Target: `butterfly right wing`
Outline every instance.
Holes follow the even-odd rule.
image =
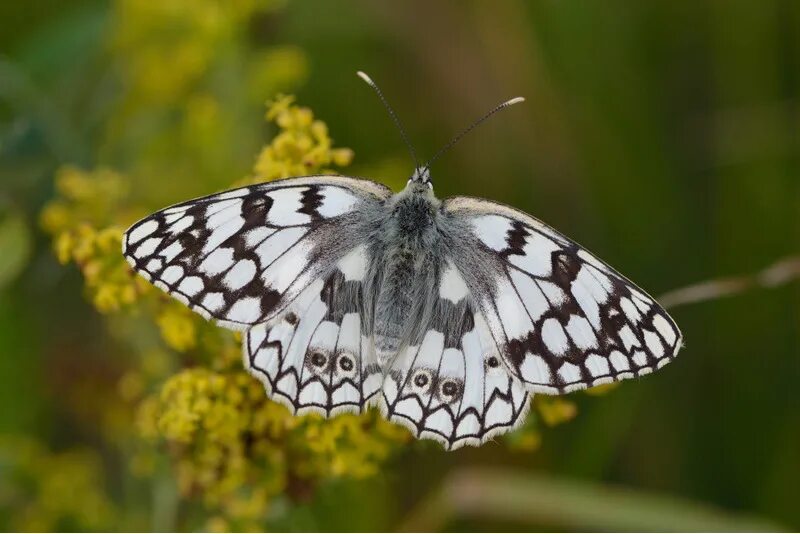
[[[585,249],[540,221],[520,211],[487,200],[456,197],[444,201],[444,212],[464,230],[464,238],[454,244],[459,258],[456,264],[466,276],[507,366],[534,391],[548,394],[563,393],[647,374],[672,361],[683,343],[676,323],[657,302],[629,280]]]

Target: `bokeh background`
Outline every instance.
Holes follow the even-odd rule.
[[[31,0],[0,5],[0,528],[30,530],[398,530],[675,530],[800,530],[800,286],[794,279],[800,270],[800,4],[792,0],[628,1],[386,2],[306,0]],[[505,98],[523,94],[528,101],[495,117],[465,139],[432,169],[438,196],[465,194],[496,199],[532,213],[596,252],[656,296],[665,293],[687,342],[679,360],[653,375],[612,388],[556,398],[539,397],[524,429],[480,448],[447,453],[369,415],[325,421],[291,417],[242,371],[235,337],[200,320],[132,275],[118,253],[121,231],[136,218],[168,204],[240,184],[328,169],[401,186],[411,171],[410,158],[377,98],[354,74],[358,68],[372,74],[394,106],[421,155],[430,155],[466,124]],[[670,291],[725,277],[685,293]]]

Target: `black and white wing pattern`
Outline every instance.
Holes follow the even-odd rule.
[[[294,413],[316,412],[328,417],[343,412],[362,412],[377,399],[383,377],[375,356],[369,324],[365,318],[363,284],[369,261],[367,247],[359,246],[342,258],[328,275],[314,281],[283,311],[276,318],[265,324],[260,324],[248,330],[244,344],[245,367],[263,383],[272,398],[288,407]]]
[[[416,257],[386,252],[416,223],[420,207],[433,206],[433,200],[412,200],[399,222],[394,210],[409,199],[371,181],[335,176],[311,176],[256,185],[188,201],[160,211],[134,224],[123,237],[123,252],[130,265],[151,282],[207,318],[245,333],[243,356],[247,369],[264,384],[271,396],[297,413],[314,412],[329,416],[346,411],[360,412],[376,403],[387,418],[409,428],[418,437],[436,439],[449,449],[478,444],[521,424],[534,393],[563,393],[651,372],[671,361],[681,346],[681,333],[662,307],[624,277],[567,238],[523,212],[489,201],[457,197],[438,205],[431,251],[413,250]],[[421,270],[401,283],[380,283],[399,260]],[[397,329],[400,334],[390,353],[377,356],[376,341]],[[389,305],[391,314],[379,306],[378,292],[400,289]],[[404,287],[416,285],[414,303],[403,303]]]
[[[495,435],[507,432],[520,424],[524,419],[529,407],[529,394],[523,382],[508,369],[502,358],[489,326],[477,308],[464,279],[452,263],[446,262],[440,274],[429,321],[416,339],[399,353],[385,374],[380,407],[387,418],[410,429],[417,437],[437,440],[450,450],[466,445],[477,446]]]
[[[273,319],[317,279],[328,276],[333,265],[359,245],[357,234],[347,231],[362,211],[375,206],[392,194],[388,188],[369,181],[337,176],[311,176],[250,186],[181,203],[162,210],[136,223],[126,232],[123,242],[123,253],[133,268],[154,284],[204,316],[230,328],[244,330]]]
[[[589,252],[543,223],[513,208],[484,200],[457,197],[445,200],[443,208],[447,214],[465,223],[474,238],[472,259],[457,265],[469,282],[479,308],[498,347],[504,363],[531,391],[552,394],[562,393],[647,374],[671,361],[683,343],[679,329],[664,309],[642,290]]]

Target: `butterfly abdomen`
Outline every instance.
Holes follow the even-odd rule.
[[[383,239],[376,260],[381,263],[380,279],[376,280],[375,311],[375,344],[380,362],[390,360],[413,335],[411,328],[421,323],[431,297],[429,288],[435,287],[438,257],[437,252],[440,238],[436,224],[437,212],[434,199],[425,194],[401,194],[396,197],[384,222]]]

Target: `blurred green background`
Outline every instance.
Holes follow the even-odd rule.
[[[654,295],[719,277],[755,275],[775,262],[800,255],[800,3],[793,0],[455,2],[216,0],[33,0],[0,5],[0,529],[200,529],[663,530],[800,529],[800,289],[797,264],[783,263],[777,285],[762,277],[735,294],[673,308],[687,342],[679,360],[653,375],[595,395],[572,394],[562,403],[545,400],[519,434],[475,449],[446,453],[431,443],[412,443],[379,425],[387,441],[355,446],[356,430],[341,430],[322,453],[305,442],[336,428],[320,421],[295,428],[289,417],[272,415],[286,434],[261,452],[252,453],[249,415],[234,437],[238,466],[204,455],[205,426],[182,439],[165,419],[174,401],[164,384],[192,369],[231,378],[238,364],[221,363],[217,353],[236,343],[148,294],[139,299],[114,247],[104,248],[136,215],[272,173],[253,164],[283,126],[264,121],[264,103],[285,92],[327,124],[334,146],[353,149],[352,165],[346,152],[324,156],[315,165],[400,186],[412,170],[405,148],[377,98],[353,73],[360,68],[375,78],[405,124],[421,156],[430,155],[467,123],[507,97],[528,98],[468,136],[432,169],[439,198],[457,194],[491,198],[530,212],[585,245]],[[372,446],[368,462],[348,454]],[[241,477],[220,489],[221,472]],[[83,255],[77,248],[88,234],[93,248]],[[215,468],[196,474],[200,460]]]

